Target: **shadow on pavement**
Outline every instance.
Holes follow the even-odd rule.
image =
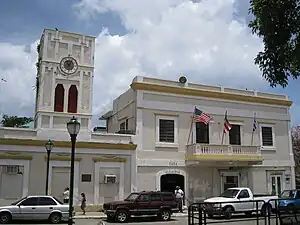
[[[21,225],[25,224],[24,225],[28,224],[32,225],[30,224],[38,224],[36,225],[41,224],[46,224],[44,225],[48,224],[52,224],[48,221],[33,221],[25,220],[27,221],[21,220],[22,221],[15,220],[10,223],[11,224],[23,224]],[[60,224],[67,224],[67,221],[59,223]]]
[[[156,218],[154,218],[148,217],[150,218],[144,217],[146,218],[132,218],[126,222],[129,223],[136,223],[151,222],[160,222],[162,221]],[[107,223],[117,223],[114,221],[108,221],[107,219],[103,219],[103,221],[105,221]],[[172,221],[177,221],[176,219],[172,218],[172,219],[167,222]]]

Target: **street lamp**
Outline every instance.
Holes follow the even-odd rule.
[[[73,223],[73,203],[74,185],[74,169],[75,153],[75,149],[76,139],[78,134],[80,130],[80,124],[74,116],[73,117],[67,124],[67,128],[71,138],[71,162],[70,181],[69,202],[69,216],[68,225],[72,225]]]
[[[45,194],[48,195],[48,191],[49,175],[49,166],[50,156],[52,149],[54,145],[52,141],[49,138],[48,142],[45,143],[45,146],[47,154],[47,164],[46,179],[46,187]]]

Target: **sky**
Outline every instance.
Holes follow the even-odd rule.
[[[21,1],[17,0],[0,0],[0,113],[19,116],[33,116],[34,112],[35,92],[34,88],[36,72],[35,64],[37,59],[36,46],[44,28],[52,28],[96,36],[95,68],[93,102],[94,126],[98,123],[97,117],[112,108],[112,100],[129,88],[132,79],[137,75],[154,77],[175,80],[182,74],[186,76],[189,82],[215,85],[252,90],[280,93],[288,95],[293,102],[292,110],[292,121],[294,125],[300,124],[300,97],[296,91],[300,84],[300,80],[292,80],[287,88],[271,88],[267,82],[261,77],[261,73],[254,63],[255,56],[263,47],[262,41],[256,36],[252,34],[247,25],[251,18],[248,12],[249,0],[101,0],[51,0],[46,1],[34,0]]]

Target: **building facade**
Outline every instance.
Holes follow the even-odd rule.
[[[176,185],[180,185],[185,192],[187,201],[195,201],[206,197],[218,195],[228,187],[241,186],[246,186],[250,188],[256,193],[279,193],[284,189],[295,188],[295,181],[294,162],[291,143],[290,107],[292,103],[287,96],[282,95],[196,84],[163,80],[145,77],[136,77],[133,81],[129,90],[114,100],[112,111],[103,116],[107,121],[108,132],[135,133],[137,138],[137,169],[137,190],[160,190],[173,191]],[[192,117],[195,106],[212,117],[208,125],[193,122]],[[233,128],[223,136],[223,124],[226,110],[228,119]],[[257,129],[253,132],[254,115],[256,115]]]
[[[49,183],[49,192],[60,199],[65,188],[69,186],[70,168],[70,137],[67,131],[66,124],[74,115],[81,124],[80,132],[77,138],[74,186],[75,204],[80,202],[80,193],[84,192],[87,197],[87,204],[99,205],[106,201],[121,199],[136,188],[135,174],[136,170],[135,136],[123,134],[105,134],[97,132],[92,132],[92,92],[94,72],[94,58],[95,38],[88,36],[56,30],[45,29],[38,47],[39,57],[37,65],[36,101],[34,121],[34,128],[0,128],[0,198],[2,203],[28,195],[44,194],[46,190],[46,153],[45,144],[49,138],[55,142],[50,158]]]

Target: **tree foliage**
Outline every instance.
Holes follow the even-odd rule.
[[[33,118],[28,117],[24,117],[10,116],[4,114],[2,118],[1,123],[3,127],[13,127],[22,128],[26,127],[25,125],[33,121]]]
[[[264,50],[258,53],[255,59],[255,64],[257,64],[262,72],[262,76],[268,81],[271,87],[279,85],[283,87],[287,86],[290,79],[297,79],[300,74],[300,0],[250,0],[250,6],[249,11],[255,18],[248,24],[254,34],[256,34],[263,39],[264,46]]]
[[[295,163],[295,169],[296,179],[296,183],[299,188],[300,184],[300,126],[294,126],[292,129],[292,139],[293,151]]]

